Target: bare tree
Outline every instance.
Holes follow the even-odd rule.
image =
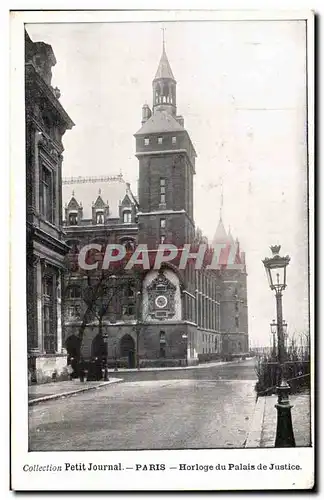
[[[70,254],[67,259],[67,270],[65,276],[65,283],[63,295],[63,308],[66,303],[67,293],[73,282],[81,288],[81,298],[83,305],[81,316],[81,323],[78,330],[78,337],[79,351],[78,358],[81,359],[81,350],[85,329],[91,323],[96,319],[98,326],[98,334],[105,346],[105,378],[107,378],[108,346],[107,337],[103,335],[103,320],[111,307],[115,307],[114,315],[118,304],[116,298],[122,298],[126,287],[129,286],[129,282],[132,276],[129,272],[125,271],[124,261],[113,267],[103,270],[100,266],[100,262],[103,258],[104,252],[98,253],[89,256],[88,263],[99,260],[98,270],[88,270],[80,269],[77,263],[78,256],[76,252]]]

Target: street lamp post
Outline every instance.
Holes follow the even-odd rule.
[[[272,358],[275,359],[276,357],[276,340],[277,328],[277,324],[273,318],[273,320],[271,324],[270,322],[270,327],[272,335]]]
[[[141,325],[141,297],[142,293],[139,289],[136,294],[136,324],[135,328],[136,332],[136,367],[138,371],[140,368],[140,361],[139,348],[139,344]]]
[[[282,303],[282,293],[286,286],[286,270],[290,260],[289,256],[281,257],[279,254],[281,246],[270,246],[273,256],[270,258],[265,258],[263,262],[269,282],[270,288],[275,291],[276,300],[277,318],[278,356],[278,361],[280,368],[280,377],[277,389],[278,397],[278,401],[275,406],[277,410],[277,429],[276,434],[275,447],[295,447],[295,442],[292,424],[291,411],[292,406],[289,401],[289,393],[290,387],[286,380],[284,366],[286,358],[285,341],[283,322]]]
[[[188,356],[189,358],[188,353],[189,349],[188,344],[188,335],[184,333],[183,335],[182,333],[182,339],[187,341],[186,344],[186,365],[188,365]]]
[[[101,330],[101,334],[103,338],[105,346],[105,360],[103,377],[105,381],[109,381],[108,359],[108,334],[103,334]],[[111,281],[112,285],[113,293],[114,295],[115,291],[117,278],[118,277],[113,274],[108,278],[108,282]],[[103,305],[103,296],[102,299],[102,306],[104,311],[107,311],[108,305],[110,304],[110,300],[108,300],[108,302]],[[101,324],[101,328],[102,330],[102,326]]]
[[[283,324],[284,345],[285,343],[285,352],[287,352],[287,343],[288,345],[287,341],[288,339],[287,326],[288,326],[286,321],[283,321],[282,326]]]
[[[273,318],[273,320],[271,324],[270,322],[270,327],[272,335],[272,357],[274,360],[277,356],[276,349],[276,342],[277,328],[277,324]],[[282,324],[284,339],[285,348],[285,352],[287,352],[287,341],[288,337],[287,330],[287,322],[283,320]]]

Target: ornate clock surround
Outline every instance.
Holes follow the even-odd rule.
[[[147,286],[148,298],[148,314],[151,318],[163,320],[172,318],[175,314],[175,300],[176,286],[165,276],[160,269],[158,276]]]

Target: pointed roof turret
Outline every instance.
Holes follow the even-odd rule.
[[[177,83],[172,72],[166,53],[165,48],[164,35],[163,38],[163,43],[162,54],[155,77],[152,83],[153,89],[153,115],[158,111],[166,111],[175,117],[176,117],[176,85]]]
[[[161,79],[171,79],[175,81],[175,79],[169,63],[165,49],[165,44],[163,41],[163,47],[162,54],[156,74],[154,80]]]
[[[77,200],[76,200],[74,191],[72,191],[72,195],[69,202],[68,201],[67,208],[72,209],[76,209],[80,208],[80,206]]]
[[[232,235],[230,226],[229,225],[228,234],[228,241],[230,244],[234,244],[234,240],[233,235]]]
[[[225,229],[222,219],[223,218],[220,218],[214,237],[212,242],[212,246],[213,246],[220,243],[227,243],[228,241],[228,236]]]

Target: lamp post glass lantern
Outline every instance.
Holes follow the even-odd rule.
[[[282,309],[282,293],[286,286],[286,270],[291,258],[288,255],[284,256],[279,255],[281,246],[270,246],[272,253],[272,258],[264,258],[263,262],[268,279],[270,289],[275,291],[277,315],[276,329],[277,331],[277,356],[280,369],[279,379],[279,383],[277,387],[278,401],[276,405],[277,413],[277,427],[275,447],[294,447],[295,443],[291,415],[291,410],[292,406],[289,401],[289,392],[290,388],[285,377],[285,366],[286,356],[284,325]],[[273,320],[271,328],[274,328],[275,324]]]

